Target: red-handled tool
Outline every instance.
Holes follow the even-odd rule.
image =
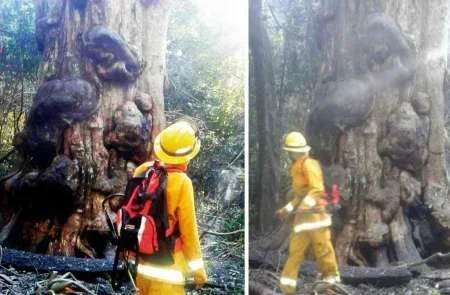
[[[332,204],[335,205],[340,203],[340,193],[339,186],[337,184],[333,184],[332,187]]]
[[[319,213],[324,212],[332,214],[340,210],[341,209],[340,200],[340,192],[338,184],[334,184],[332,185],[331,196],[326,190],[323,194],[323,198],[320,201],[320,205],[309,209],[298,209],[293,212],[299,212],[304,214]]]

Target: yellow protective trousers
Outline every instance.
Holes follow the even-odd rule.
[[[333,247],[331,241],[331,236],[330,229],[327,227],[317,229],[291,234],[289,248],[289,255],[282,272],[280,283],[282,291],[287,294],[293,294],[296,289],[296,282],[300,266],[304,259],[305,253],[309,246],[312,246],[313,251],[317,266],[323,277],[332,276],[338,276],[339,272]]]
[[[167,294],[174,295],[184,295],[185,293],[184,285],[180,285],[170,284],[163,282],[146,278],[138,275],[136,279],[136,285],[139,290],[139,295],[169,295]]]
[[[138,268],[136,279],[136,286],[139,290],[139,295],[148,295],[159,294],[163,295],[168,294],[181,295],[185,295],[185,279],[188,272],[188,266],[182,251],[176,251],[173,256],[175,263],[172,265],[167,267],[143,263],[145,269],[140,270],[141,264]],[[151,268],[149,273],[149,267]]]

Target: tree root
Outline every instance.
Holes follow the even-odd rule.
[[[36,294],[41,295],[50,293],[51,294],[56,294],[63,291],[68,288],[72,286],[77,288],[81,290],[85,294],[92,295],[96,295],[95,293],[86,288],[83,284],[78,281],[72,273],[68,272],[63,275],[59,276],[58,277],[57,272],[52,272],[48,279],[40,281],[36,283],[37,287]]]
[[[260,269],[250,269],[249,278],[249,290],[250,294],[267,295],[280,295],[282,294],[277,287],[279,282],[279,278],[276,273],[268,270]]]
[[[332,291],[336,294],[347,295],[352,295],[352,293],[345,288],[344,285],[337,283],[332,283],[321,280],[317,280],[319,281],[314,282],[313,286],[314,290],[313,293],[316,295],[324,293],[323,291],[334,290]]]
[[[406,264],[402,264],[398,266],[394,267],[394,269],[397,268],[402,268],[411,269],[418,266],[422,265],[435,260],[437,258],[443,259],[444,258],[450,258],[450,252],[444,254],[440,252],[437,252],[430,256],[425,259],[415,262]]]
[[[17,220],[21,213],[22,209],[19,209],[19,211],[13,214],[13,215],[8,223],[1,229],[0,234],[0,244],[2,244],[9,236],[17,221]]]

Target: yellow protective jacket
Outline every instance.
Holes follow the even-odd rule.
[[[286,211],[291,212],[295,210],[307,210],[315,207],[321,208],[323,204],[322,200],[324,192],[324,188],[322,172],[319,162],[307,156],[301,158],[296,160],[291,168],[290,173],[292,180],[292,188],[296,196],[284,207]],[[295,233],[331,226],[331,217],[326,211],[318,213],[302,213],[298,212],[295,214],[294,225],[293,229]]]
[[[180,237],[177,241],[174,257],[175,263],[170,267],[151,264],[146,263],[138,265],[138,270],[137,281],[146,281],[144,279],[176,285],[184,285],[189,271],[201,273],[206,282],[206,275],[204,268],[198,233],[195,213],[193,188],[191,180],[184,172],[188,165],[168,166],[167,184],[166,189],[166,201],[169,224],[169,228],[178,223]],[[148,162],[137,167],[134,173],[135,176],[143,173],[154,163]],[[139,289],[149,289],[145,286]],[[169,168],[178,168],[174,171]]]

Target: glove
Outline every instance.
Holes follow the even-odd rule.
[[[306,195],[303,199],[298,208],[299,208],[299,211],[313,211],[317,208],[319,204],[318,203],[313,196]]]
[[[203,287],[207,280],[207,276],[206,272],[204,268],[200,268],[193,273],[194,281],[197,289],[199,289]]]
[[[288,212],[284,207],[282,208],[277,210],[276,213],[275,213],[278,218],[282,220],[285,220],[287,216]]]
[[[298,211],[302,212],[309,211],[315,211],[313,210],[319,207],[313,206],[312,207],[302,203],[298,208]]]

